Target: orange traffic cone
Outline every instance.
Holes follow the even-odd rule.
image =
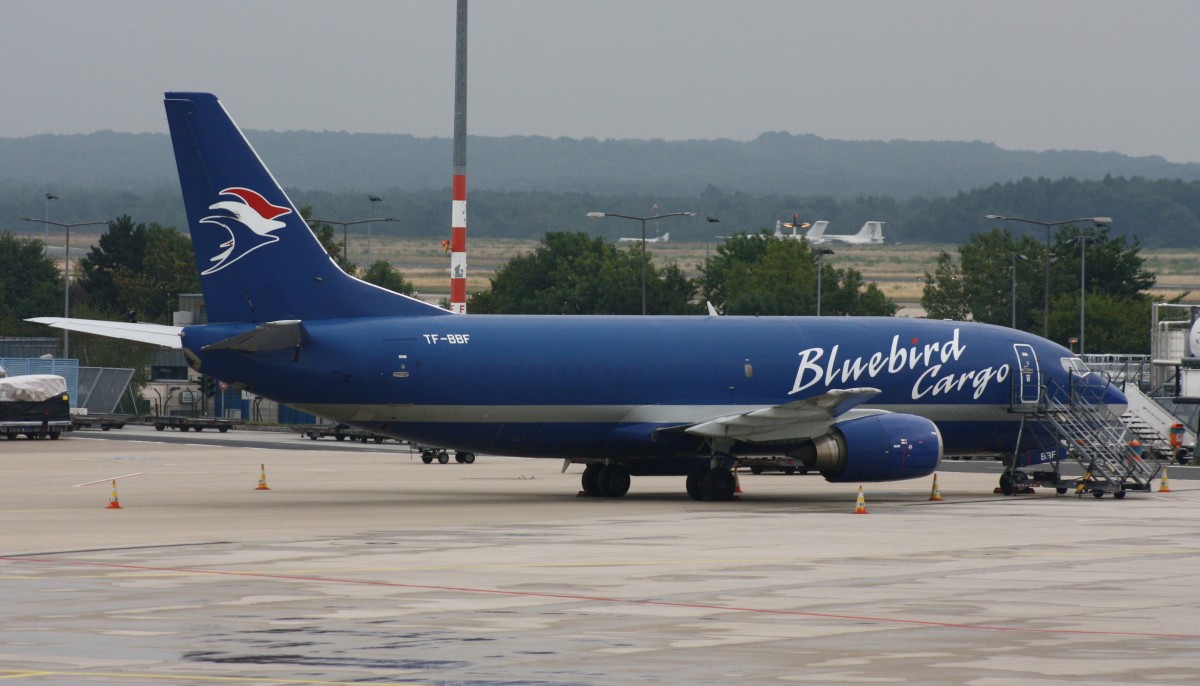
[[[854,509],[854,514],[868,514],[863,493],[863,488],[860,484],[858,491],[855,510]]]
[[[734,494],[739,494],[743,493],[743,492],[740,486],[740,481],[738,477],[738,468],[736,467],[732,469],[732,471],[734,477],[735,487]]]
[[[123,509],[119,502],[119,501],[115,479],[112,482],[112,489],[108,505],[106,509]]]
[[[936,472],[933,477],[933,482],[931,494],[928,501],[943,501],[938,485]]]
[[[1167,472],[1167,468],[1165,465],[1162,470],[1162,474],[1160,482],[1160,486],[1157,492],[1171,492]]]
[[[260,475],[257,486],[255,490],[270,490],[268,486],[266,481],[265,470],[265,463],[260,466]]]

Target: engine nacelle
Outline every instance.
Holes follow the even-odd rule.
[[[927,476],[936,469],[942,454],[942,438],[937,426],[928,419],[910,414],[886,413],[859,418],[836,424],[831,432],[814,440],[811,458],[815,467],[829,482],[866,482],[900,480]]]

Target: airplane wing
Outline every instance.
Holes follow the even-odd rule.
[[[184,327],[142,323],[114,322],[106,321],[55,317],[38,317],[25,320],[43,324],[56,328],[128,340],[138,341],[175,349],[182,349],[181,333]]]
[[[827,433],[835,419],[849,412],[867,400],[881,393],[879,389],[864,387],[860,388],[830,390],[823,394],[789,403],[752,410],[747,412],[719,417],[681,428],[687,433],[710,438],[729,438],[754,442],[815,437]]]

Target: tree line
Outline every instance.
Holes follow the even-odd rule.
[[[1136,157],[1087,151],[1016,151],[981,142],[849,141],[770,131],[750,141],[716,140],[599,140],[531,136],[469,137],[472,188],[503,192],[547,191],[561,193],[588,191],[611,195],[642,192],[666,196],[693,195],[711,183],[734,192],[852,198],[859,194],[898,198],[947,196],[961,190],[1029,177],[1100,179],[1105,175],[1200,181],[1200,163],[1176,164],[1155,156]],[[414,191],[439,189],[449,182],[452,143],[449,138],[423,138],[392,134],[248,130],[246,136],[277,176],[293,187],[377,193],[393,186]],[[175,176],[170,139],[164,134],[130,134],[107,131],[80,135],[47,135],[0,139],[0,177],[18,178],[43,186],[50,183],[115,190],[155,185]]]
[[[548,232],[533,251],[513,258],[493,275],[489,289],[471,295],[470,310],[480,314],[637,314],[644,310],[649,314],[702,315],[710,304],[726,315],[892,316],[898,309],[894,302],[853,268],[837,268],[825,262],[806,240],[781,239],[764,230],[756,233],[741,232],[718,244],[691,279],[676,265],[656,266],[639,244],[624,247],[582,232]],[[1150,302],[1147,292],[1155,283],[1155,275],[1144,268],[1140,241],[1110,234],[1111,228],[1084,229],[1070,225],[1059,228],[1050,247],[1032,236],[998,228],[974,234],[957,249],[957,258],[942,250],[933,273],[926,273],[922,303],[929,317],[996,323],[1045,335],[1065,345],[1080,333],[1077,325],[1082,293],[1087,311],[1089,350],[1116,353],[1144,353],[1148,347]],[[126,215],[111,222],[96,246],[80,259],[72,289],[73,317],[167,323],[181,293],[200,292],[190,239],[169,226],[136,223]],[[40,241],[0,232],[0,335],[44,335],[45,331],[22,320],[59,311],[63,286],[62,276]],[[361,269],[345,261],[336,232],[329,224],[314,221],[311,228],[332,258],[348,273],[396,292],[412,294],[412,285],[385,260]],[[88,354],[87,336],[75,350]],[[103,358],[107,342],[96,347]],[[309,219],[311,207],[300,210]]]
[[[1080,216],[1111,216],[1114,236],[1137,237],[1143,246],[1155,248],[1200,248],[1200,181],[1156,180],[1110,177],[1094,181],[1040,178],[1001,183],[947,197],[898,199],[885,196],[842,197],[729,192],[710,185],[697,195],[472,190],[469,197],[469,230],[473,236],[535,239],[549,232],[582,231],[610,240],[629,233],[630,226],[619,222],[586,222],[587,212],[602,211],[647,216],[658,212],[694,211],[698,219],[674,220],[662,226],[675,241],[706,242],[715,234],[754,233],[796,215],[807,221],[830,220],[830,232],[852,233],[868,220],[882,220],[888,242],[961,244],[976,232],[991,228],[985,214],[1020,216],[1049,221]],[[149,217],[162,226],[185,226],[186,220],[177,188],[164,187],[141,193],[72,188],[57,192],[62,200],[46,203],[42,190],[31,185],[0,182],[0,231],[29,232],[29,225],[13,226],[21,216],[41,217],[48,211],[56,221],[86,221],[127,215]],[[383,215],[396,221],[373,227],[381,235],[446,236],[449,232],[449,191],[408,191],[394,188],[370,190],[383,201],[369,203],[367,193],[288,190],[295,203],[314,207],[314,216],[345,222]],[[716,227],[703,219],[707,215],[721,222]],[[1019,232],[1037,235],[1038,226]]]
[[[933,273],[926,272],[922,304],[928,317],[976,321],[1013,327],[1041,335],[1079,351],[1073,340],[1086,339],[1085,353],[1146,354],[1149,350],[1152,301],[1147,291],[1155,285],[1156,275],[1145,269],[1138,239],[1110,235],[1110,227],[1089,228],[1067,225],[1056,231],[1048,249],[1043,240],[997,228],[975,234],[957,249],[957,258],[941,250]],[[1080,330],[1081,303],[1085,314],[1084,331]]]

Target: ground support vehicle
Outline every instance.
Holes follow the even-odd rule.
[[[303,435],[313,440],[326,437],[332,437],[336,440],[341,441],[347,440],[363,442],[373,441],[378,444],[390,438],[380,434],[350,427],[344,424],[308,424],[306,425],[297,425],[293,428]]]
[[[72,416],[71,421],[73,429],[77,430],[85,428],[98,428],[104,431],[108,431],[115,428],[120,429],[135,418],[131,415],[115,414],[85,414]]]
[[[192,430],[198,432],[208,429],[215,429],[222,433],[229,431],[233,427],[240,424],[240,420],[218,418],[214,417],[155,416],[151,416],[146,419],[157,431],[162,431],[168,428],[172,428],[182,431]]]
[[[450,452],[446,449],[430,446],[426,446],[415,444],[410,444],[412,448],[420,452],[422,461],[426,464],[430,464],[436,460],[441,464],[447,464],[450,460]],[[455,461],[462,464],[473,464],[476,458],[475,453],[462,451],[454,451],[454,457]]]
[[[69,401],[65,379],[59,376],[40,374],[0,378],[0,433],[8,439],[14,439],[22,435],[29,439],[44,438],[58,439],[62,432],[72,430]]]

